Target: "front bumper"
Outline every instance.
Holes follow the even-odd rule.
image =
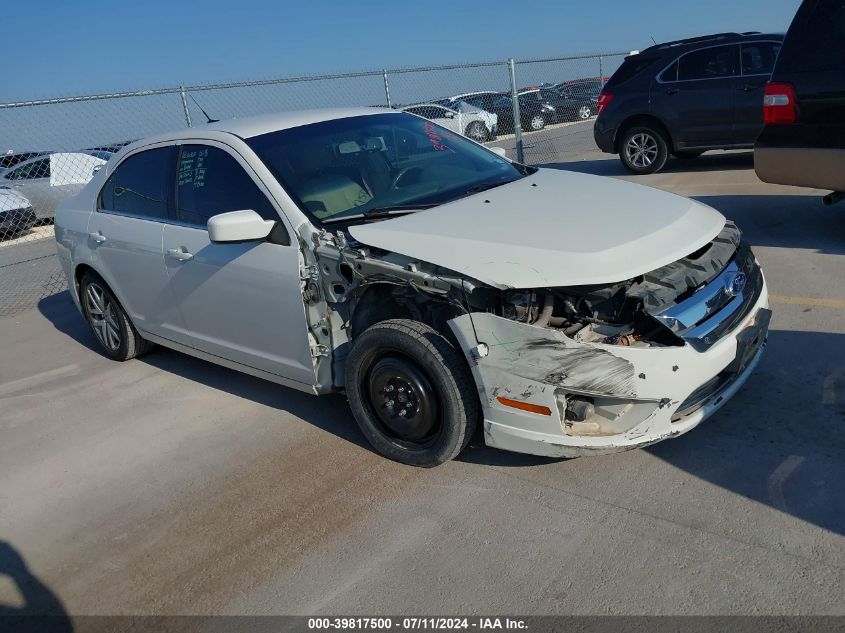
[[[624,347],[574,341],[561,332],[516,322],[486,313],[466,314],[449,322],[469,360],[482,402],[485,440],[487,445],[517,452],[554,457],[573,457],[617,452],[645,446],[686,433],[715,412],[740,389],[758,363],[765,348],[768,329],[768,292],[763,280],[758,296],[739,324],[701,352],[688,343],[680,347]],[[586,428],[565,420],[566,403],[572,398],[591,398],[602,413],[601,422]],[[547,415],[518,410],[500,403],[500,397],[546,407],[551,413]]]

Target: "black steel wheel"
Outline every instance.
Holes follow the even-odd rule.
[[[478,414],[478,394],[465,359],[440,333],[425,324],[410,320],[390,320],[373,325],[355,339],[346,365],[346,391],[353,414],[362,432],[376,450],[390,459],[416,466],[432,467],[453,459],[468,443],[474,431]]]

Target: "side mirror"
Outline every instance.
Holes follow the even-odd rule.
[[[455,113],[450,111],[445,111],[444,116],[444,117],[448,119],[452,119],[455,117]]]
[[[505,149],[501,147],[496,146],[488,148],[494,153],[502,158],[508,159],[507,158],[507,153]]]
[[[241,210],[216,215],[210,218],[207,223],[209,238],[212,243],[227,243],[262,240],[268,237],[275,225],[275,221],[265,220],[253,210]]]

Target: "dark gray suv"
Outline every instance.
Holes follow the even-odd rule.
[[[670,154],[683,159],[695,158],[706,150],[751,148],[763,126],[763,100],[764,90],[783,40],[783,34],[755,33],[725,33],[659,44],[627,58],[606,85],[599,98],[599,112],[594,129],[595,142],[602,151],[618,154],[625,167],[635,174],[653,173],[664,168]]]

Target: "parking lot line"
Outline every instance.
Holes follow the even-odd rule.
[[[839,299],[817,298],[802,297],[778,295],[769,295],[770,303],[798,305],[826,307],[845,309],[845,300]]]

